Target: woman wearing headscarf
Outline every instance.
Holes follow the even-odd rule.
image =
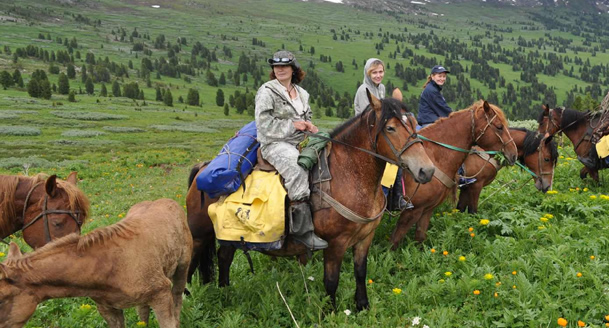
[[[311,121],[312,114],[309,104],[309,94],[303,88],[297,85],[304,79],[305,74],[291,52],[287,51],[278,51],[267,61],[272,69],[270,73],[270,80],[262,85],[257,92],[255,102],[255,117],[257,129],[257,137],[261,145],[261,151],[263,158],[273,165],[284,179],[284,183],[291,203],[290,208],[290,235],[310,249],[315,250],[328,248],[327,242],[315,235],[309,200],[310,193],[308,177],[308,172],[297,164],[299,152],[296,146],[306,138],[304,132],[318,133],[318,129]]]

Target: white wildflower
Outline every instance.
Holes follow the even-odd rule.
[[[310,276],[309,275],[308,280],[313,281],[316,279],[312,276]]]
[[[352,312],[348,309],[347,308],[344,312],[348,317],[351,313]]]
[[[421,318],[417,316],[418,317],[414,317],[412,321],[412,325],[414,326],[419,324],[420,322],[420,320]]]

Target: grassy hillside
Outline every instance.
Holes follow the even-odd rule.
[[[424,79],[408,82],[395,76],[396,64],[426,72],[430,68],[419,63],[422,57],[443,61],[447,58],[464,68],[460,76],[486,97],[492,89],[484,78],[471,78],[472,66],[499,68],[500,76],[513,86],[525,113],[535,116],[543,99],[523,101],[522,88],[535,84],[521,80],[523,70],[500,60],[483,62],[463,57],[493,44],[513,53],[507,59],[523,57],[548,65],[550,53],[568,56],[572,62],[565,62],[566,71],[574,66],[574,76],[537,74],[538,82],[554,88],[558,106],[567,98],[567,93],[576,85],[581,108],[590,108],[601,96],[585,98],[586,87],[607,90],[607,33],[602,22],[591,16],[573,14],[567,11],[497,7],[483,4],[427,5],[423,10],[431,16],[360,10],[338,4],[280,0],[170,1],[12,1],[0,0],[0,73],[19,71],[25,86],[12,86],[0,91],[0,174],[34,174],[40,171],[66,178],[70,171],[79,171],[80,185],[92,202],[91,214],[83,232],[118,222],[135,202],[167,197],[184,205],[189,168],[197,162],[211,159],[239,127],[252,120],[250,102],[240,115],[232,105],[227,116],[216,102],[217,89],[223,89],[226,103],[238,93],[253,96],[258,82],[266,82],[268,69],[263,60],[282,47],[293,50],[301,63],[319,77],[311,86],[326,85],[314,98],[326,97],[331,87],[334,102],[350,97],[361,79],[364,59],[375,56],[389,63],[385,82],[400,86],[407,84],[406,100],[412,109]],[[412,241],[412,232],[397,252],[390,252],[388,239],[397,219],[385,216],[376,234],[368,261],[368,288],[371,310],[354,314],[354,283],[352,255],[346,254],[338,290],[338,310],[333,312],[324,291],[322,253],[317,253],[305,268],[290,259],[273,260],[258,253],[252,255],[257,274],[251,276],[245,257],[238,253],[232,268],[232,286],[221,290],[214,285],[200,286],[197,280],[189,287],[193,295],[184,300],[182,327],[293,327],[291,316],[276,288],[277,282],[300,327],[487,327],[556,327],[558,317],[565,317],[573,328],[580,319],[589,327],[603,327],[609,301],[608,247],[606,214],[609,210],[605,172],[601,186],[578,178],[579,167],[569,143],[564,143],[554,179],[554,193],[543,194],[535,189],[526,172],[513,168],[502,169],[496,181],[483,191],[479,215],[454,213],[450,204],[441,205],[434,213],[428,239],[421,248]],[[41,305],[26,327],[99,327],[105,325],[90,299],[49,300]],[[76,102],[54,91],[49,99],[29,97],[27,87],[36,69],[46,71],[50,84],[59,85],[59,75],[48,72],[51,53],[68,52],[73,39],[77,43],[71,54],[77,75],[68,81]],[[173,58],[186,67],[193,64],[192,52],[199,41],[210,53],[194,55],[198,64],[193,73],[171,77],[155,69],[143,75],[142,59],[169,61],[168,43],[179,50]],[[101,97],[102,82],[94,82],[94,92],[88,96],[81,74],[115,66],[126,70],[104,82],[109,94]],[[344,120],[326,114],[330,109],[335,116],[338,104],[319,107],[315,100],[316,122],[326,132]],[[128,83],[137,82],[145,99],[112,96],[112,85],[116,80],[123,92]],[[592,70],[595,65],[600,69],[597,82],[582,82],[580,69]],[[458,74],[451,75],[452,106],[466,99],[456,92]],[[248,71],[240,73],[239,86],[227,76],[240,70],[240,57],[248,60]],[[173,107],[156,100],[157,88],[173,94]],[[210,86],[206,75],[208,70],[218,79],[223,72],[227,77],[226,85]],[[199,91],[201,102],[197,105],[186,105],[189,89]],[[139,326],[134,310],[128,310],[127,327]],[[43,57],[14,55],[29,46]],[[396,48],[411,50],[413,55],[392,57]],[[19,232],[9,238],[27,250]],[[165,35],[164,49],[154,48],[158,36]],[[68,72],[68,63],[54,62],[62,74]],[[0,261],[4,261],[8,247],[0,243]],[[496,85],[500,101],[508,88]],[[561,53],[553,47],[570,39]],[[344,63],[344,74],[335,70],[337,61]],[[511,115],[517,103],[502,106]],[[447,44],[459,48],[441,55]],[[519,46],[519,37],[535,45]],[[95,64],[87,64],[87,54],[93,54]],[[559,25],[549,30],[551,16]],[[322,62],[319,56],[332,57],[332,62]],[[144,50],[133,51],[135,44],[143,44]],[[421,324],[414,325],[413,318],[421,317]]]

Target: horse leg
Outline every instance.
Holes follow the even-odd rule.
[[[166,280],[167,286],[163,286],[161,290],[157,294],[150,304],[150,306],[155,313],[158,323],[160,328],[179,328],[179,322],[175,316],[175,308],[172,296],[171,287],[171,283],[168,278]],[[179,290],[183,290],[183,287]],[[181,297],[181,291],[180,294]]]
[[[589,169],[590,176],[597,184],[599,183],[599,179],[598,170],[593,169]]]
[[[473,185],[469,186],[470,198],[468,209],[468,213],[473,214],[477,213],[478,209],[478,205],[481,191],[483,187],[480,183],[479,185],[475,183]]]
[[[192,277],[199,266],[200,264],[200,259],[202,251],[202,241],[198,239],[193,239],[193,248],[191,262],[189,267],[187,279],[188,283],[192,283]]]
[[[459,198],[458,200],[457,209],[461,212],[465,212],[466,209],[468,209],[470,204],[471,204],[470,197],[470,188],[465,188],[460,190]]]
[[[415,240],[421,244],[424,242],[427,237],[426,232],[428,229],[431,217],[433,213],[433,209],[426,211],[421,215],[420,221],[419,219],[417,226],[417,229],[415,233]]]
[[[422,208],[417,208],[415,205],[415,209],[407,211],[402,212],[394,230],[391,237],[391,241],[392,245],[391,250],[395,250],[398,248],[399,244],[404,237],[413,225],[418,221],[423,210]]]
[[[367,258],[370,246],[374,236],[374,232],[373,232],[363,240],[353,246],[354,266],[354,272],[356,283],[356,290],[355,294],[356,308],[359,311],[369,308],[369,303],[367,295],[366,285],[367,263]]]
[[[585,165],[580,171],[580,179],[582,179],[582,180],[586,178],[589,172],[588,168]]]
[[[172,282],[172,288],[171,290],[173,298],[174,312],[174,316],[179,326],[181,310],[182,306],[182,294],[187,282],[187,276],[189,268],[190,260],[188,255],[184,254],[178,263],[176,270],[171,278]]]
[[[232,246],[221,246],[218,250],[218,256],[219,278],[219,286],[222,287],[228,286],[230,283],[229,275],[230,277],[230,267],[234,258],[234,255],[236,251],[236,248]]]
[[[329,296],[334,310],[336,310],[336,291],[339,283],[340,271],[343,259],[346,249],[343,245],[346,243],[332,243],[324,251],[324,284],[326,291]]]
[[[109,328],[125,328],[125,321],[124,317],[123,310],[110,307],[103,305],[97,302],[97,308],[100,314],[104,319],[107,323]]]
[[[146,323],[146,326],[148,326],[150,313],[150,307],[147,305],[141,305],[136,307],[136,311],[140,320]]]

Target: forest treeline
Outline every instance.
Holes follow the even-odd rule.
[[[590,58],[609,49],[609,22],[598,17],[583,14],[574,18],[555,13],[532,13],[531,17],[546,29],[566,32],[584,40],[578,45],[569,38],[554,35],[549,31],[537,38],[514,37],[511,28],[500,28],[491,24],[484,24],[485,32],[465,35],[461,38],[442,36],[440,27],[421,19],[409,22],[427,28],[423,33],[412,33],[405,27],[390,31],[363,31],[345,27],[330,29],[327,34],[347,47],[356,37],[371,40],[370,46],[387,64],[385,81],[388,92],[397,86],[412,95],[404,100],[409,108],[416,111],[419,92],[431,66],[441,64],[449,68],[451,73],[443,91],[446,100],[457,108],[466,108],[478,99],[485,99],[502,107],[510,119],[530,119],[535,117],[539,105],[562,106],[583,110],[594,109],[607,91],[609,84],[609,63],[592,64]],[[101,58],[79,44],[77,35],[54,35],[50,32],[37,34],[33,38],[62,47],[53,49],[32,44],[22,47],[3,46],[0,51],[19,66],[22,59],[33,59],[47,64],[47,71],[37,70],[24,82],[19,70],[0,72],[0,84],[5,88],[21,88],[33,97],[50,98],[52,94],[69,94],[72,102],[78,94],[120,97],[160,101],[169,107],[174,104],[170,86],[162,81],[166,77],[181,79],[190,85],[187,99],[177,98],[177,102],[197,106],[207,101],[222,107],[227,115],[232,107],[237,113],[254,113],[254,99],[257,88],[268,79],[269,69],[264,60],[254,51],[238,51],[228,46],[212,46],[187,35],[169,38],[164,34],[153,35],[124,27],[111,27],[105,41],[130,44],[129,62],[117,62],[106,56]],[[326,53],[301,44],[298,50],[310,57],[300,59],[308,75],[301,85],[309,91],[316,117],[333,116],[346,118],[352,115],[352,92],[339,93],[318,74],[317,66],[327,65],[338,74],[345,74],[347,67],[359,71],[365,64],[354,58],[337,58],[336,54]],[[544,83],[542,76],[570,78],[580,81],[559,97],[565,100],[558,104],[557,87]],[[73,20],[99,29],[104,27],[103,21],[72,14]],[[216,88],[216,100],[201,99],[199,90],[205,87]],[[266,48],[268,43],[259,37],[241,41],[253,47]],[[519,74],[519,79],[508,80],[497,64]],[[155,95],[146,95],[138,82],[155,89]],[[219,69],[220,61],[236,63],[227,71]],[[207,83],[207,87],[191,83],[196,76]],[[58,75],[57,84],[49,82],[45,74]],[[540,25],[518,24],[523,29],[539,29]],[[239,41],[237,37],[222,34],[221,39]],[[70,87],[70,80],[80,80],[78,89]],[[230,95],[221,89],[228,85],[235,89]],[[26,11],[20,8],[13,11],[27,17]],[[362,81],[354,81],[354,92]]]

